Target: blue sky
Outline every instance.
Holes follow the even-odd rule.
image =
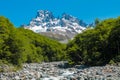
[[[66,13],[70,14],[81,19],[87,23],[89,23],[93,22],[95,18],[103,19],[108,18],[112,18],[120,16],[120,0],[0,0],[0,15],[4,16],[10,19],[12,23],[16,26],[20,26],[22,24],[28,24],[30,20],[36,16],[37,12],[37,10],[48,10],[52,12],[56,17],[61,15],[61,14],[65,12]]]

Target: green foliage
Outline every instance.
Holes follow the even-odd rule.
[[[7,18],[0,16],[0,65],[5,64],[12,64],[18,66],[19,66],[23,63],[26,63],[46,61],[46,62],[53,61],[67,60],[71,63],[69,64],[76,64],[95,65],[104,65],[109,63],[112,64],[119,62],[120,62],[120,17],[119,17],[116,19],[109,19],[101,21],[97,20],[96,21],[96,25],[93,30],[90,28],[85,31],[84,32],[79,34],[72,40],[66,45],[64,44],[62,44],[56,41],[43,36],[26,29],[22,28],[15,28]],[[0,72],[2,70],[1,68]]]
[[[116,63],[112,60],[110,60],[109,64],[111,64],[111,65]]]
[[[4,17],[0,17],[0,60],[1,60],[5,61],[14,65],[18,65],[19,66],[23,63],[27,62],[29,63],[33,62],[50,61],[55,61],[64,60],[66,59],[65,54],[66,56],[64,49],[65,51],[65,45],[62,44],[56,41],[35,33],[29,30],[27,30],[23,28],[16,28],[11,24],[9,20]]]
[[[88,29],[82,33],[77,35],[74,39],[75,40],[73,40],[67,44],[67,50],[66,48],[69,57],[70,57],[71,62],[74,63],[80,63],[80,62],[87,65],[104,65],[110,62],[110,64],[112,59],[115,62],[120,62],[120,56],[119,58],[120,52],[120,18],[116,18],[118,19],[108,19],[100,22],[97,18],[96,21],[96,25],[94,29]]]
[[[100,21],[97,17],[95,20],[95,25],[97,25],[101,22]]]

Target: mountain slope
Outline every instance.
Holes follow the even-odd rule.
[[[0,64],[1,66],[1,63],[9,63],[11,64],[20,66],[23,63],[41,62],[44,61],[57,61],[65,59],[63,60],[67,59],[63,57],[67,57],[64,55],[66,55],[64,50],[66,45],[62,44],[57,41],[50,39],[46,37],[33,32],[33,31],[22,28],[15,28],[13,24],[6,18],[2,16],[0,16]],[[0,66],[0,68],[0,72],[2,68]]]
[[[32,19],[28,25],[23,27],[26,29],[29,29],[37,33],[39,33],[45,35],[49,37],[54,38],[58,40],[67,40],[73,38],[76,34],[81,33],[84,29],[85,31],[85,27],[88,25],[86,24],[81,20],[80,20],[77,18],[72,16],[65,13],[63,13],[61,18],[57,18],[53,16],[52,12],[45,10],[39,10],[37,13],[37,14],[36,18]],[[51,37],[50,35],[54,35],[52,34],[57,34]]]

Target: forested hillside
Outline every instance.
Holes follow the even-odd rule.
[[[116,18],[118,19],[108,19],[101,21],[100,22],[97,18],[95,22],[96,24],[96,25],[93,29],[89,28],[85,31],[82,33],[77,35],[74,39],[75,40],[70,41],[67,45],[67,53],[69,56],[71,65],[72,64],[78,64],[78,63],[80,64],[93,65],[91,66],[96,65],[104,65],[109,63],[112,64],[120,62],[120,17]]]
[[[76,37],[67,44],[62,44],[57,41],[53,40],[50,39],[39,34],[33,32],[29,30],[22,28],[15,28],[13,24],[6,18],[2,16],[0,16],[0,64],[3,63],[9,63],[15,65],[20,65],[23,63],[29,63],[46,61],[49,62],[54,61],[67,60],[71,63],[69,64],[82,64],[95,66],[93,65],[99,65],[112,64],[120,62],[120,17],[119,17],[115,19],[108,19],[101,21],[97,20],[95,21],[96,25],[94,28],[89,28],[76,36]]]
[[[10,63],[16,65],[20,65],[22,63],[27,63],[25,62],[29,63],[33,62],[50,61],[55,61],[64,60],[66,56],[65,55],[65,50],[64,52],[65,47],[66,46],[54,40],[48,39],[48,38],[35,33],[29,30],[21,28],[15,28],[13,24],[6,18],[1,16],[0,19],[0,62],[3,63]]]

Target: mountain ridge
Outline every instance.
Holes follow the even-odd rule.
[[[38,10],[37,15],[35,18],[33,18],[27,26],[24,26],[25,29],[29,29],[37,33],[38,33],[42,34],[46,36],[45,34],[46,33],[51,32],[52,34],[56,33],[54,34],[58,35],[56,34],[64,36],[64,38],[60,40],[72,39],[76,34],[80,33],[84,30],[86,29],[87,24],[81,20],[80,20],[77,18],[73,16],[66,13],[63,13],[61,17],[55,17],[52,12],[51,12],[47,10]],[[48,34],[47,36],[50,37]],[[59,40],[58,37],[57,40]],[[52,36],[55,37],[57,36]],[[66,39],[65,37],[66,35]]]

